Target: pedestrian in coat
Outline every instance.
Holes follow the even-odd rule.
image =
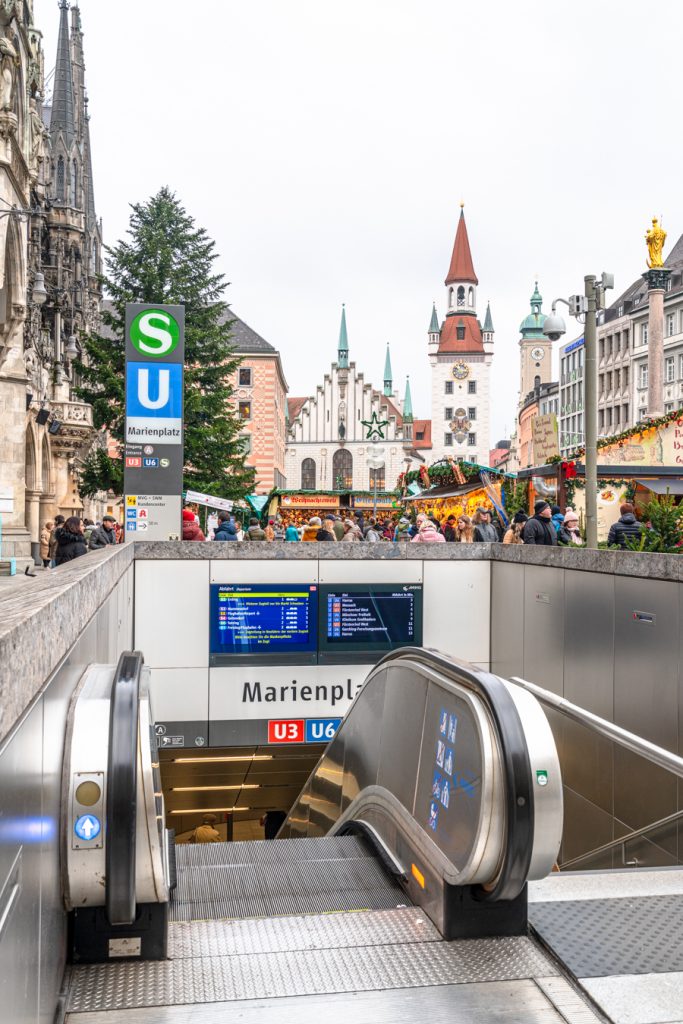
[[[50,549],[51,533],[54,527],[54,521],[46,521],[42,529],[40,535],[40,557],[45,568],[49,566],[51,561],[50,554]]]
[[[551,506],[545,501],[540,499],[535,502],[534,509],[534,516],[528,520],[524,527],[522,535],[524,544],[529,545],[536,545],[557,546],[557,535],[552,520]]]
[[[55,560],[57,567],[86,554],[88,549],[83,534],[83,523],[79,517],[73,516],[67,519],[57,535],[57,548]]]
[[[90,532],[88,543],[89,550],[95,550],[103,548],[109,545],[114,545],[117,543],[116,522],[115,518],[110,515],[104,515],[101,526],[93,528]]]
[[[617,546],[623,550],[627,548],[627,538],[639,538],[643,530],[643,524],[636,519],[634,512],[634,505],[630,502],[623,502],[620,507],[620,517],[618,521],[611,526],[608,536],[608,546]]]

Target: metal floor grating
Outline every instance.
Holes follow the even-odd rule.
[[[683,896],[664,896],[537,903],[529,904],[529,921],[544,940],[576,978],[605,977],[619,975],[637,975],[683,971]]]
[[[387,909],[405,906],[409,901],[401,887],[387,874],[357,837],[333,837],[320,839],[303,839],[227,844],[184,845],[177,847],[177,887],[170,902],[171,921],[209,920],[323,913],[371,909]]]

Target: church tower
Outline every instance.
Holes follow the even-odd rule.
[[[530,300],[531,311],[520,324],[520,382],[519,407],[523,404],[529,394],[542,384],[550,382],[552,374],[552,342],[543,333],[543,326],[546,316],[542,311],[542,297],[538,289],[538,282],[535,282],[535,288]]]
[[[490,446],[490,375],[494,346],[494,332],[491,312],[488,306],[483,331],[477,315],[477,289],[479,282],[474,268],[462,203],[450,264],[445,281],[446,293],[446,316],[440,327],[434,306],[428,332],[428,352],[432,375],[432,442],[434,458],[451,456],[457,459],[488,465]]]

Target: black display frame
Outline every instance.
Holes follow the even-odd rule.
[[[318,663],[319,599],[320,585],[312,583],[252,583],[248,582],[232,583],[218,583],[212,582],[210,586],[209,603],[209,667],[213,668],[261,665],[314,665]],[[249,652],[245,653],[229,652],[215,652],[212,648],[213,619],[217,609],[217,596],[219,589],[238,587],[248,588],[255,592],[286,588],[293,590],[305,588],[309,591],[309,599],[313,598],[314,605],[309,618],[315,632],[315,648],[309,651],[280,651],[272,653]]]
[[[421,647],[423,643],[423,583],[391,583],[351,584],[320,584],[318,590],[318,663],[322,665],[357,664],[374,664],[389,652],[406,647]],[[327,639],[327,599],[329,595],[338,593],[359,594],[377,593],[384,594],[391,593],[408,588],[415,596],[414,613],[415,625],[414,638],[399,643],[355,644],[346,641],[329,643]]]

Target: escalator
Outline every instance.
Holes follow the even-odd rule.
[[[174,846],[165,824],[146,673],[140,654],[124,655],[117,669],[92,668],[76,698],[65,780],[70,814],[65,815],[66,897],[71,919],[71,963],[65,979],[64,1010],[67,1024],[184,1024],[195,1019],[255,1021],[318,1020],[323,1012],[330,1021],[441,1021],[587,1022],[598,1019],[527,930],[527,880],[546,876],[555,862],[562,829],[562,788],[555,746],[545,717],[534,697],[494,676],[422,649],[403,649],[378,663],[292,808],[276,840]],[[72,850],[75,821],[83,817],[76,778],[97,784],[103,798],[87,812],[107,823],[98,843],[94,836]],[[90,737],[87,766],[78,749],[84,721],[93,722],[99,701],[100,743]],[[108,740],[103,741],[107,685],[111,689]]]

